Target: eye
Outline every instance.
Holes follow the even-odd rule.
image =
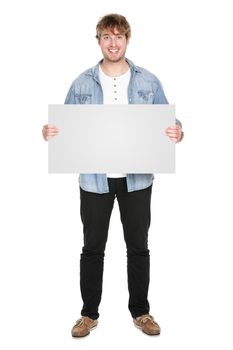
[[[104,37],[103,35],[103,40],[108,40],[109,38],[108,34],[107,36],[106,34]]]
[[[124,39],[123,38],[122,34],[121,36],[120,34],[117,38],[120,40]]]

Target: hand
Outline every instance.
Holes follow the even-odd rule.
[[[166,129],[165,132],[168,137],[173,141],[176,143],[180,142],[183,138],[184,133],[183,132],[180,126],[181,125],[174,125],[176,126],[171,126]]]
[[[55,136],[59,133],[59,129],[54,125],[48,124],[49,125],[44,125],[42,131],[43,139],[44,137],[45,141],[47,141],[54,137]]]

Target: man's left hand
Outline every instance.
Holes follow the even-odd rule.
[[[176,143],[180,142],[183,138],[184,132],[183,134],[182,128],[178,125],[174,125],[176,126],[171,126],[166,129],[165,132],[168,137],[173,141]]]

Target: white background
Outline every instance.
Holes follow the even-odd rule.
[[[232,333],[232,231],[232,98],[232,14],[229,1],[147,0],[139,2],[120,0],[78,1],[73,0],[59,1],[8,1],[1,2],[0,14],[1,52],[0,92],[1,100],[1,180],[0,185],[1,217],[0,266],[1,285],[0,310],[0,347],[4,349],[67,349],[118,348],[128,346],[151,349],[233,349]],[[47,175],[47,145],[41,137],[42,125],[47,122],[47,104],[63,103],[71,82],[85,69],[95,64],[102,56],[95,39],[95,26],[99,18],[110,12],[125,14],[132,27],[132,38],[126,56],[156,74],[161,81],[169,101],[176,104],[177,116],[183,123],[185,138],[182,144],[177,145],[177,175],[158,175],[154,181],[152,203],[152,221],[150,230],[151,272],[150,300],[152,313],[161,326],[162,334],[156,338],[145,336],[133,326],[127,307],[126,258],[117,201],[111,219],[106,256],[103,298],[100,309],[101,314],[99,328],[88,337],[80,340],[71,338],[70,330],[80,313],[81,303],[79,292],[79,256],[82,244],[82,228],[79,213],[79,199],[78,178],[74,175]]]

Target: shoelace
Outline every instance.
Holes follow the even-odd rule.
[[[81,319],[77,320],[76,324],[78,327],[82,327],[85,323],[85,319],[83,318],[79,318]]]
[[[143,316],[141,320],[139,321],[145,324],[148,320],[151,321],[154,325],[158,325],[157,324],[154,320],[153,316],[149,315],[145,316]]]

